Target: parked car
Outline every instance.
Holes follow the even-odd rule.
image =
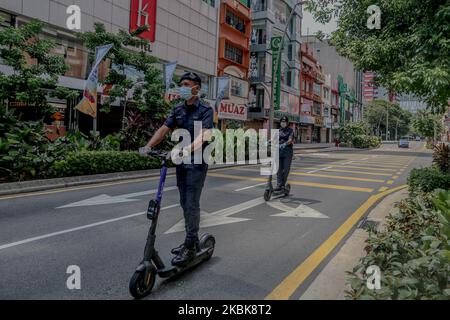
[[[409,141],[408,137],[403,137],[399,140],[398,145],[398,147],[401,148],[409,148]]]
[[[421,139],[418,135],[415,140],[417,141],[421,141]]]

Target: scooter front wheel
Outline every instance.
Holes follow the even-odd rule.
[[[270,201],[270,200],[272,196],[272,192],[274,191],[270,190],[266,190],[264,194],[264,200],[266,201]]]
[[[147,296],[152,290],[156,280],[156,269],[152,266],[148,272],[142,271],[136,271],[130,280],[129,286],[129,290],[132,296],[136,299],[141,299]]]

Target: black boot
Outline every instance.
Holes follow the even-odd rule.
[[[177,247],[173,248],[171,251],[172,254],[177,255],[179,254],[184,247],[185,245],[185,243],[183,243]]]
[[[182,249],[180,251],[177,256],[172,259],[172,264],[176,266],[181,266],[185,265],[191,261],[196,257],[197,252],[195,246],[187,247],[189,246],[183,245]]]

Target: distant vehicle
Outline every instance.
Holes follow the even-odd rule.
[[[399,140],[398,145],[398,147],[401,148],[409,148],[409,141],[408,137],[403,137]]]
[[[418,135],[415,140],[417,141],[421,141],[421,139]]]

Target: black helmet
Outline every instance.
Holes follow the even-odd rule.
[[[187,72],[181,77],[180,82],[184,80],[190,80],[196,82],[201,88],[201,79],[198,74],[197,74],[193,72]]]
[[[283,116],[280,118],[280,122],[284,121],[288,123],[289,125],[289,120],[287,116]]]

